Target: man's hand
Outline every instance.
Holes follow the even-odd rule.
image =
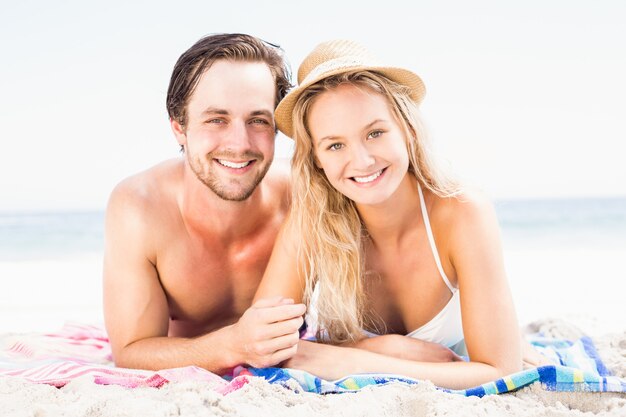
[[[303,304],[294,304],[293,300],[280,297],[261,299],[254,303],[231,328],[233,332],[232,341],[236,364],[246,364],[250,366],[260,368],[273,366],[290,358],[296,354],[299,338],[299,329],[303,323],[303,316],[307,307]]]

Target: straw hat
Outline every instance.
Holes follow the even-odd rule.
[[[319,81],[334,75],[350,71],[369,70],[377,72],[398,83],[410,87],[410,96],[418,105],[422,100],[425,94],[425,87],[419,76],[408,70],[401,68],[382,65],[365,47],[352,41],[344,40],[334,40],[319,44],[305,59],[300,66],[298,72],[298,86],[290,91],[279,104],[275,111],[275,119],[279,130],[289,137],[293,137],[293,124],[292,115],[294,106],[300,95],[306,88]]]

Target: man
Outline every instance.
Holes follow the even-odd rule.
[[[111,194],[106,216],[104,271],[104,314],[116,365],[129,368],[158,369],[195,365],[220,374],[241,363],[258,367],[276,365],[295,354],[305,306],[279,297],[261,300],[250,307],[256,289],[262,277],[279,228],[288,210],[288,178],[284,170],[271,169],[276,131],[273,115],[274,108],[289,88],[288,71],[277,49],[251,36],[236,34],[223,34],[204,37],[181,56],[175,66],[168,91],[167,106],[173,132],[183,152],[182,157],[164,162],[121,182]]]

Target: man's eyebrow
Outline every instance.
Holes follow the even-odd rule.
[[[201,114],[213,114],[228,115],[229,113],[227,110],[218,108],[210,107],[201,112],[203,113]]]
[[[273,112],[266,110],[256,110],[250,113],[251,116],[265,116],[271,118],[273,118]]]
[[[202,114],[211,114],[228,115],[231,113],[227,110],[218,108],[210,107],[209,107],[202,112]],[[250,116],[265,116],[271,118],[273,118],[273,112],[272,112],[268,110],[255,110],[250,113]]]

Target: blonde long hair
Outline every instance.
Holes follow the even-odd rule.
[[[297,253],[299,268],[306,276],[304,301],[310,303],[316,283],[320,286],[317,304],[319,330],[325,331],[324,339],[334,344],[361,339],[363,335],[362,330],[366,324],[373,324],[373,320],[365,310],[363,277],[364,273],[364,240],[367,234],[354,202],[338,191],[332,186],[321,169],[316,166],[312,137],[308,128],[308,115],[312,105],[318,96],[343,84],[355,85],[386,97],[394,116],[405,134],[409,159],[409,170],[425,188],[442,197],[454,196],[460,190],[457,183],[438,169],[428,148],[416,105],[410,98],[408,88],[372,71],[356,71],[343,73],[326,78],[307,88],[298,98],[293,111],[295,150],[292,160],[292,204],[289,220],[291,236],[300,236]]]

